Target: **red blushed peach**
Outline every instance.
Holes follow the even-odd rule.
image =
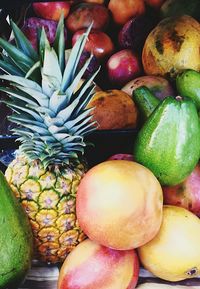
[[[66,1],[56,1],[54,2],[37,2],[32,4],[33,9],[36,15],[42,18],[50,20],[58,21],[61,15],[62,12],[64,16],[65,19],[68,15],[70,10],[70,3]]]
[[[82,179],[78,188],[76,206],[77,218],[82,229],[89,238],[105,246],[119,250],[127,250],[139,247],[154,238],[160,227],[162,219],[163,196],[161,187],[158,181],[151,171],[138,163],[125,160],[110,160],[101,163],[91,168]]]
[[[134,250],[124,251],[118,251],[102,246],[87,239],[81,243],[68,255],[61,268],[58,281],[58,289],[121,289],[134,289],[138,281],[139,269],[139,265],[138,258]]]

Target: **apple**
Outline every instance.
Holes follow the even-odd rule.
[[[34,48],[37,49],[37,37],[38,29],[44,27],[47,37],[51,45],[53,43],[55,38],[57,26],[58,22],[53,20],[46,20],[41,18],[35,17],[31,17],[26,19],[24,24],[22,28],[22,30],[31,43]],[[67,33],[65,29],[65,40],[67,40]]]
[[[143,0],[110,0],[108,5],[108,9],[111,11],[113,18],[114,22],[119,25],[124,25],[127,21],[136,16],[143,15],[145,12],[145,5]]]
[[[67,30],[68,28],[73,33],[81,29],[89,27],[89,26],[93,21],[93,25],[92,28],[95,29],[104,30],[108,25],[110,16],[109,14],[109,10],[104,6],[99,4],[91,3],[82,3],[77,5],[76,5],[72,11],[67,18],[65,23],[66,23]]]
[[[173,205],[183,207],[189,210],[195,214],[199,217],[200,217],[200,163],[198,163],[190,175],[181,183],[175,186],[169,186],[163,187],[164,199],[164,204],[171,205]]]
[[[101,31],[97,30],[92,30],[89,35],[88,37],[88,41],[87,41],[85,46],[85,50],[93,53],[94,54],[96,58],[101,60],[110,55],[111,55],[114,50],[114,45],[110,37],[105,33]],[[75,32],[75,33],[72,38],[72,46],[73,46],[79,37],[84,33],[85,33],[86,29],[82,29]]]
[[[32,4],[33,9],[35,13],[37,16],[42,18],[45,19],[58,21],[61,15],[62,12],[64,16],[65,19],[68,15],[70,10],[70,3],[66,1],[56,1],[54,2],[36,2]]]
[[[134,289],[138,281],[139,269],[139,261],[136,253],[134,250],[124,251],[117,251],[100,245],[88,239],[87,239],[74,248],[74,249],[67,257],[61,267],[58,280],[58,289],[122,289]]]
[[[108,77],[111,83],[117,86],[122,86],[124,85],[132,79],[140,75],[142,71],[141,64],[138,56],[130,49],[124,49],[115,53],[108,59],[107,63],[107,67]]]

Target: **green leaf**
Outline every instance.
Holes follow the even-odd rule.
[[[45,48],[48,47],[50,50],[50,45],[47,37],[46,34],[44,27],[41,28],[43,29],[38,30],[39,44],[39,53],[41,65],[43,65],[44,61]]]
[[[7,41],[0,37],[0,45],[8,54],[14,62],[16,66],[20,68],[23,72],[27,73],[32,66],[34,65],[34,61],[29,57],[13,45],[11,44]]]
[[[65,45],[64,28],[64,17],[63,13],[62,13],[57,26],[56,34],[53,46],[58,56],[59,63],[62,74],[63,74],[65,65]]]
[[[24,76],[24,73],[17,67],[5,61],[0,60],[0,68],[5,72],[8,74],[19,76]]]
[[[0,75],[0,79],[9,81],[11,83],[16,83],[22,86],[29,88],[31,88],[37,91],[42,92],[42,89],[40,85],[33,81],[25,78],[23,77],[11,75]]]
[[[66,90],[67,88],[71,83],[74,78],[81,55],[83,51],[88,36],[91,29],[91,25],[87,30],[86,33],[82,34],[78,39],[75,44],[72,48],[68,61],[65,68],[61,86],[61,90],[62,92]]]
[[[34,49],[32,45],[25,35],[24,34],[15,23],[11,20],[10,21],[10,22],[13,32],[15,38],[16,44],[19,49],[20,50],[24,52],[24,54],[31,58],[34,62],[37,62],[39,60],[39,56],[38,55]]]

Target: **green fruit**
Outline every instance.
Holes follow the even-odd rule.
[[[0,171],[0,214],[0,247],[1,245],[0,254],[0,288],[11,288],[12,286],[16,288],[24,278],[31,264],[33,245],[32,238],[32,234],[29,222],[25,213],[22,207],[15,197],[4,176],[2,172]]]
[[[175,185],[183,181],[192,171],[199,160],[200,152],[200,124],[196,107],[191,99],[179,97],[174,98],[170,96],[167,97],[160,103],[147,120],[139,132],[136,138],[134,148],[134,154],[135,160],[150,169],[158,179],[162,185]]]
[[[182,96],[186,96],[192,99],[195,103],[197,107],[197,109],[200,109],[200,73],[196,71],[191,69],[188,69],[184,71],[176,77],[176,85],[178,93]]]
[[[162,5],[160,10],[161,18],[164,18],[174,16],[188,15],[193,17],[194,18],[199,21],[200,19],[200,1],[198,0],[166,0],[163,5]]]
[[[152,93],[150,89],[145,86],[140,86],[133,91],[133,95],[132,95],[134,103],[135,103],[141,113],[144,120],[146,120],[154,110],[160,102],[160,100]]]

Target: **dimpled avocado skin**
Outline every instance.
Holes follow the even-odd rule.
[[[185,98],[184,99],[180,97],[174,98],[169,96],[162,101],[147,120],[137,135],[134,146],[134,154],[135,160],[150,169],[158,179],[162,185],[175,185],[183,181],[192,171],[199,160],[200,152],[200,123],[196,107],[192,100]]]
[[[29,222],[25,213],[21,205],[16,198],[10,188],[2,172],[0,170],[0,288],[9,288],[17,287],[24,278],[31,264],[32,255],[33,247],[33,241],[32,234]]]

